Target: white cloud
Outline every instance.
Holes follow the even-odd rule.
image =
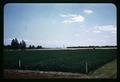
[[[95,31],[107,32],[116,33],[116,27],[113,25],[105,25],[101,26],[97,26],[95,27]]]
[[[68,24],[72,23],[76,23],[74,22],[78,23],[83,22],[85,19],[83,16],[75,14],[70,14],[64,15],[66,14],[62,14],[59,16],[66,18],[62,23]]]
[[[71,21],[78,22],[83,22],[84,21],[84,17],[79,15],[77,16],[75,16],[71,18],[73,20]]]
[[[93,11],[88,9],[87,9],[83,11],[85,12],[83,13],[89,14],[93,13]]]

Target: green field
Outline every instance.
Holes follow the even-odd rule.
[[[81,49],[77,50],[28,50],[20,51],[14,50],[12,51],[4,50],[4,56],[3,54],[4,64],[4,68],[7,69],[20,69],[35,70],[52,71],[74,72],[85,73],[86,71],[86,63],[87,61],[88,72],[92,71],[109,62],[116,58],[117,53],[116,49],[94,49],[96,50],[90,49]],[[19,68],[18,62],[20,58],[21,62],[21,68]]]

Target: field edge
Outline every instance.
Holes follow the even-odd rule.
[[[43,78],[52,79],[116,79],[117,77],[117,61],[116,59],[108,63],[97,69],[93,72],[88,74],[73,73],[63,72],[56,72],[40,71],[32,71],[20,70],[16,70],[4,69],[4,78],[9,79],[39,79]]]

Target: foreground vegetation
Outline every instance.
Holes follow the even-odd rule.
[[[111,62],[104,65],[93,72],[92,72],[88,74],[88,78],[107,78],[116,79],[117,77],[117,60],[116,59]]]
[[[54,78],[59,79],[57,78],[62,79],[116,79],[117,77],[117,63],[116,59],[111,62],[106,64],[94,71],[87,74],[74,73],[62,72],[53,72],[39,71],[23,70],[7,69],[4,70],[4,77],[8,79],[21,79],[19,78],[24,79],[22,78],[27,79],[38,79],[43,78],[56,79]]]
[[[86,73],[86,62],[87,64],[87,71],[90,72],[111,61],[116,58],[116,49],[98,49],[94,50],[90,49],[82,49],[80,50],[34,50],[28,51],[30,50],[24,51],[26,50],[20,51],[15,50],[11,51],[4,51],[4,68],[7,69],[19,69],[34,70],[51,71],[58,71],[69,72],[73,72]],[[19,59],[21,62],[21,66],[19,66]]]

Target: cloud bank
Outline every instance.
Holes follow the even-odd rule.
[[[94,33],[95,31],[98,32],[105,32],[116,33],[116,27],[113,25],[104,25],[100,26],[95,26],[95,28]]]

